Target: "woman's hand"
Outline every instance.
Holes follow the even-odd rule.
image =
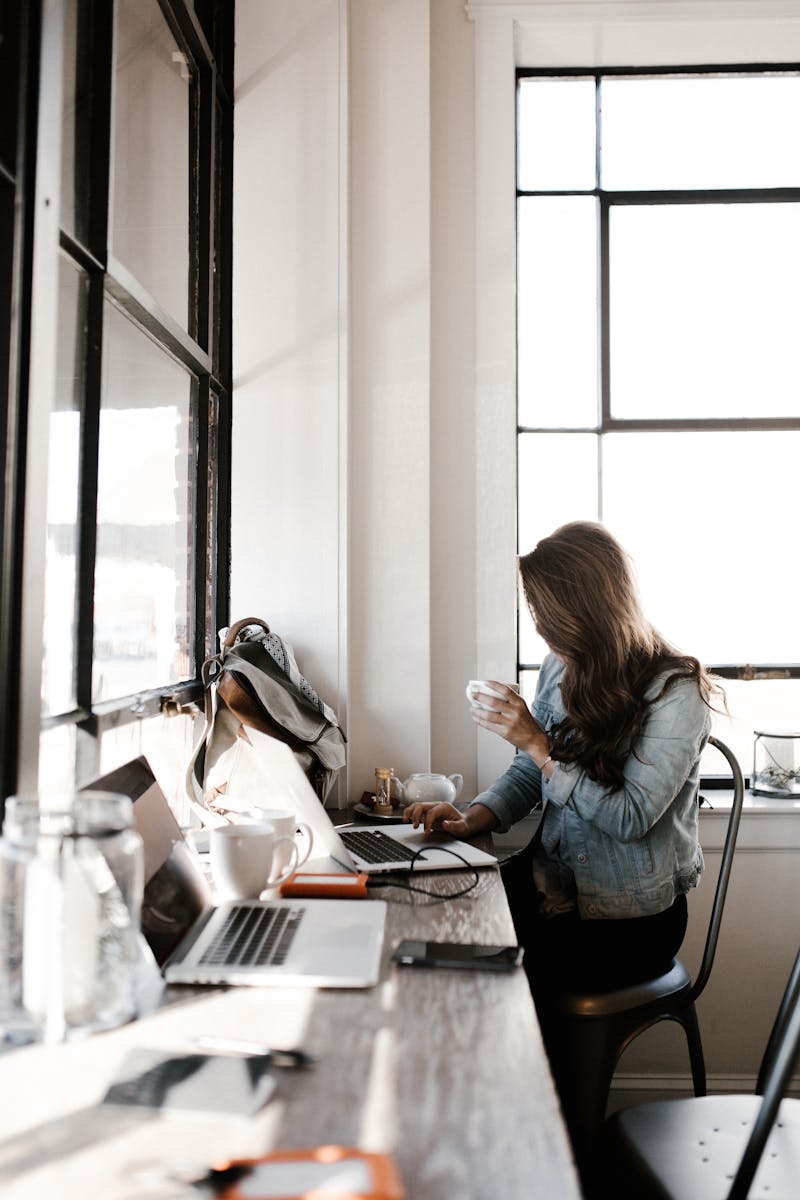
[[[497,822],[494,813],[483,805],[479,804],[471,806],[463,813],[449,802],[414,802],[403,811],[403,820],[410,823],[416,828],[422,826],[427,834],[433,831],[442,831],[457,837],[469,837],[493,829]]]
[[[481,726],[502,737],[517,748],[526,752],[537,762],[545,759],[548,754],[548,744],[545,732],[533,717],[525,702],[513,689],[502,683],[494,681],[487,681],[493,690],[499,692],[498,696],[487,693],[475,693],[475,699],[487,707],[482,708],[472,704],[470,709],[473,720]]]

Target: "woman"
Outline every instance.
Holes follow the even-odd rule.
[[[519,561],[522,584],[536,627],[551,651],[543,662],[531,711],[511,687],[490,681],[500,697],[480,692],[471,713],[476,722],[516,746],[517,753],[507,772],[463,812],[448,804],[411,804],[404,815],[415,825],[468,837],[487,830],[503,831],[541,805],[543,815],[532,843],[503,867],[503,876],[519,941],[525,948],[525,966],[543,1025],[553,993],[563,989],[595,990],[620,986],[668,968],[683,939],[687,917],[686,893],[697,884],[704,863],[698,841],[696,797],[700,755],[710,733],[710,703],[717,689],[697,659],[679,653],[645,620],[627,554],[602,525],[577,521],[559,528]]]

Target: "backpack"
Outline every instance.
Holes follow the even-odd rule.
[[[256,804],[245,788],[235,798],[230,784],[235,770],[240,779],[247,775],[246,756],[256,753],[247,738],[248,726],[289,744],[322,803],[332,788],[338,770],[346,763],[345,736],[332,709],[324,703],[300,672],[290,645],[273,633],[261,618],[244,618],[220,633],[222,650],[204,661],[201,676],[204,688],[206,725],[187,769],[186,785],[192,807],[204,825],[226,823]]]

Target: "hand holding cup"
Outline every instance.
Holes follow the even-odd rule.
[[[492,680],[471,680],[467,687],[467,696],[470,701],[472,719],[481,727],[501,737],[517,748],[534,756],[540,752],[543,758],[547,753],[548,742],[545,732],[534,718],[527,705],[519,694],[519,686]]]

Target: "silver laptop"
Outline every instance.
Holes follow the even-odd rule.
[[[136,825],[144,843],[145,873],[142,931],[168,983],[304,986],[347,988],[366,988],[378,982],[387,906],[384,901],[323,899],[242,901],[213,905],[209,886],[197,853],[187,844],[146,759],[142,757],[90,785],[131,796]]]
[[[313,859],[302,867],[302,871],[347,870],[375,874],[402,871],[422,871],[492,866],[497,863],[496,857],[447,834],[428,834],[407,824],[386,826],[362,824],[349,828],[336,828],[288,745],[248,726],[246,733],[256,752],[259,794],[252,797],[253,807],[292,809],[299,818],[308,823],[313,833]]]

